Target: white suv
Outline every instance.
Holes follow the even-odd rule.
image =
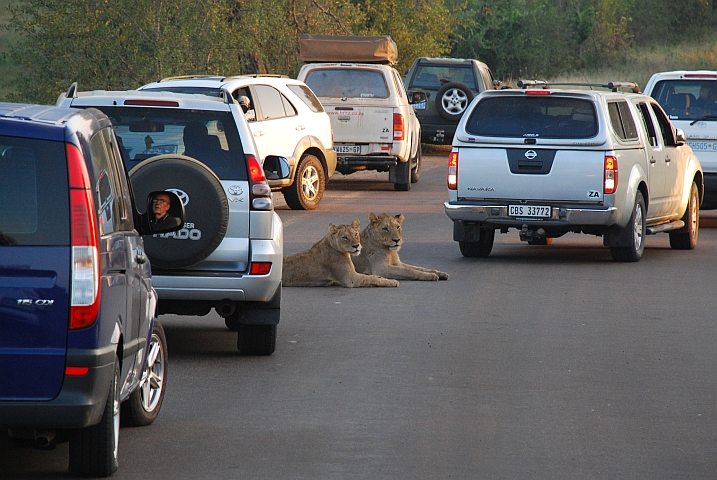
[[[309,210],[317,208],[323,196],[327,180],[336,170],[337,157],[333,149],[333,134],[330,120],[321,104],[309,87],[300,81],[277,75],[244,75],[231,77],[217,76],[193,76],[171,77],[143,86],[138,90],[148,90],[219,96],[224,89],[242,106],[261,159],[270,154],[283,156],[290,160],[291,172],[287,179],[268,181],[273,190],[281,190],[287,203],[292,209]]]
[[[705,196],[701,209],[717,209],[717,71],[673,71],[654,74],[648,82],[645,93],[655,98],[665,111],[674,125],[685,132],[687,143],[699,158],[704,171]]]

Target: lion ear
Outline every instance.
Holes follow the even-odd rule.
[[[400,213],[393,218],[395,218],[400,222],[402,222],[404,219],[404,217],[402,213]]]
[[[338,230],[338,229],[334,224],[330,223],[329,224],[329,232],[332,233],[332,234],[337,232]]]
[[[359,219],[355,219],[352,223],[352,227],[356,229],[358,229],[360,227],[360,223]]]
[[[378,216],[374,213],[372,212],[370,213],[369,214],[369,219],[370,223],[373,223],[377,221],[378,220]]]

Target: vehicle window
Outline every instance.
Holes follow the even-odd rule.
[[[287,113],[285,109],[283,97],[279,91],[271,87],[263,85],[257,85],[255,88],[256,95],[258,96],[258,102],[261,108],[261,113],[264,120],[268,120],[286,117]],[[295,109],[292,113],[295,114]]]
[[[656,129],[649,112],[648,106],[641,102],[638,106],[641,115],[642,121],[647,133],[650,145],[654,147],[658,145],[657,138]]]
[[[112,121],[127,172],[142,161],[160,154],[183,154],[194,158],[202,162],[224,180],[247,180],[247,174],[243,149],[234,118],[230,112],[160,108],[115,106],[102,106],[97,108],[103,111]]]
[[[305,82],[318,97],[376,98],[389,98],[389,92],[383,75],[380,71],[374,70],[346,69],[316,69],[309,72]]]
[[[408,99],[406,91],[405,92],[405,87],[401,78],[398,73],[399,72],[394,72],[393,77],[394,82],[396,90],[402,98],[404,102],[404,103],[408,103]]]
[[[90,151],[93,167],[92,179],[100,231],[100,236],[127,229],[127,212],[118,175],[113,158],[108,150],[108,137],[102,132],[97,132],[90,140]]]
[[[659,106],[651,103],[650,105],[657,120],[660,130],[660,135],[663,140],[663,144],[667,146],[675,146],[676,142],[672,125],[669,120]]]
[[[0,225],[0,247],[4,245],[21,245],[25,246],[48,245],[70,245],[69,215],[69,202],[66,155],[64,143],[14,137],[0,136]]]
[[[664,80],[657,82],[653,90],[652,95],[662,107],[671,120],[688,120],[701,119],[709,121],[717,121],[717,80],[678,79],[680,80]]]
[[[612,126],[615,132],[621,139],[626,140],[637,139],[637,132],[633,118],[626,101],[621,101],[617,102],[608,102],[608,110]]]
[[[308,86],[302,85],[287,85],[289,89],[295,93],[304,103],[315,112],[323,112],[324,108],[316,96],[311,90]]]
[[[444,84],[450,82],[457,82],[465,85],[472,90],[476,90],[476,83],[471,65],[458,66],[424,65],[419,64],[416,69],[410,88],[428,88],[439,89]]]
[[[286,116],[292,116],[297,115],[297,112],[295,108],[287,98],[282,94],[280,94]]]
[[[479,102],[471,113],[465,127],[467,132],[474,135],[501,137],[524,137],[529,138],[540,137],[561,139],[590,138],[596,136],[598,130],[594,105],[590,100],[553,96],[511,95],[485,98]]]

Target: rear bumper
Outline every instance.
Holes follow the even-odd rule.
[[[101,419],[114,373],[116,351],[114,344],[102,349],[92,350],[67,350],[67,366],[89,367],[89,372],[82,376],[66,376],[61,391],[55,399],[48,401],[0,401],[0,427],[6,428],[61,429],[82,428],[97,424]]]
[[[387,171],[390,167],[395,166],[400,159],[396,156],[382,155],[370,156],[339,156],[337,159],[337,171],[344,173],[350,173],[363,170],[372,170]]]
[[[479,206],[475,205],[453,204],[449,202],[444,203],[445,212],[451,220],[481,223],[487,226],[502,227],[512,227],[519,228],[523,225],[537,225],[545,227],[590,226],[608,226],[615,225],[618,220],[618,209],[614,207],[569,208],[565,207],[552,207],[551,218],[524,218],[508,216],[508,205],[485,205]]]

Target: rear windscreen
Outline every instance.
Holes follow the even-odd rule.
[[[678,80],[664,80],[657,83],[653,90],[652,95],[662,107],[671,120],[698,120],[717,121],[717,80],[699,79],[680,79]]]
[[[598,129],[595,109],[592,102],[588,100],[548,95],[510,95],[512,96],[490,97],[480,100],[472,112],[466,124],[467,133],[480,136],[567,139],[590,138],[596,136]]]
[[[376,98],[389,98],[389,92],[383,75],[380,71],[372,70],[346,69],[316,69],[309,72],[305,82],[318,97]]]
[[[130,170],[140,162],[157,155],[172,154],[181,154],[197,159],[208,167],[222,180],[247,180],[247,172],[243,149],[233,116],[230,112],[224,112],[170,108],[124,107],[96,107],[104,112],[112,121],[126,168]]]
[[[66,157],[64,143],[51,141],[0,136],[0,245],[69,245],[69,200]]]
[[[430,64],[423,65],[419,64],[416,68],[411,86],[411,88],[421,88],[440,89],[445,83],[454,82],[462,83],[472,90],[476,90],[476,84],[471,65],[458,66],[454,66]]]

